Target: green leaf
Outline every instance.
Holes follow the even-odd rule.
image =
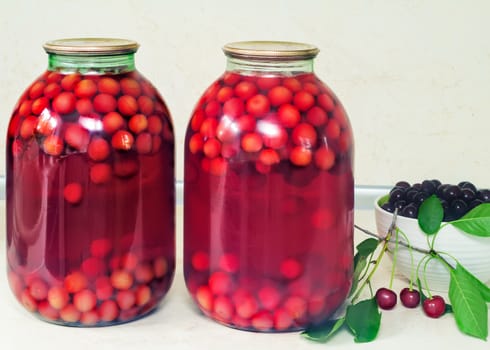
[[[461,265],[457,264],[455,269],[451,269],[450,274],[449,297],[452,304],[455,318],[458,327],[463,333],[485,340],[488,335],[488,308],[484,299],[474,281],[472,277]]]
[[[378,204],[380,207],[384,204],[387,203],[390,197],[390,194],[386,194],[386,195],[382,197],[378,200]]]
[[[357,252],[354,258],[354,270],[352,280],[352,284],[349,296],[351,296],[357,288],[359,281],[360,277],[364,270],[367,265],[367,260],[370,255],[375,251],[380,241],[373,238],[369,238],[356,245]]]
[[[307,339],[317,342],[325,343],[335,334],[341,329],[345,322],[345,317],[334,320],[330,320],[323,324],[307,328],[301,335]]]
[[[380,328],[381,318],[381,314],[379,311],[375,298],[364,300],[354,305],[348,305],[346,312],[346,324],[354,335],[354,341],[360,343],[373,341],[376,337]]]
[[[438,197],[434,195],[432,195],[424,201],[420,206],[418,214],[418,223],[423,232],[429,235],[437,233],[440,228],[444,215],[444,211],[441,203]]]
[[[467,270],[460,264],[458,264],[458,266],[467,277],[472,283],[475,288],[479,291],[483,298],[486,302],[490,302],[490,287],[485,284],[475,276]]]
[[[482,237],[490,237],[490,203],[483,203],[474,208],[461,218],[457,220],[450,222],[452,225],[469,234]]]
[[[374,238],[368,238],[357,245],[356,248],[359,255],[367,257],[368,256],[372,254],[376,249],[380,241]]]

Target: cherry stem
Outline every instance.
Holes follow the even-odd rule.
[[[395,240],[392,240],[390,236],[388,240],[388,236],[387,235],[384,239],[379,235],[368,230],[358,226],[359,225],[354,225],[355,228],[364,233],[367,235],[371,236],[378,239],[378,240],[387,242],[391,243],[395,243]],[[411,245],[411,244],[403,242],[404,241],[399,241],[399,244],[405,247],[424,254],[431,254],[434,252],[429,250],[428,250],[421,248],[416,247]]]

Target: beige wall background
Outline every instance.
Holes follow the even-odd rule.
[[[446,182],[457,182],[464,179],[473,181],[481,187],[490,187],[490,39],[490,2],[485,0],[462,1],[382,0],[359,1],[325,0],[268,1],[264,0],[230,1],[85,0],[81,1],[56,0],[44,1],[16,1],[0,1],[0,133],[5,135],[11,111],[21,93],[47,66],[47,57],[41,46],[47,40],[66,37],[95,36],[123,37],[136,40],[142,45],[136,56],[137,68],[156,85],[164,97],[172,113],[176,131],[176,178],[182,179],[184,134],[190,114],[201,93],[225,68],[225,58],[220,49],[227,42],[241,40],[278,40],[301,41],[315,44],[322,50],[316,61],[315,71],[336,93],[348,111],[355,134],[356,146],[356,183],[363,185],[389,185],[403,178],[413,182],[428,178],[438,178]],[[0,154],[0,176],[5,174],[5,143],[1,142]]]

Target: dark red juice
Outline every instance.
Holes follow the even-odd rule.
[[[343,108],[331,91],[312,74],[243,74],[227,72],[208,89],[193,112],[186,138],[184,217],[184,264],[187,287],[201,310],[207,315],[221,323],[240,329],[271,332],[297,330],[325,320],[343,303],[351,285],[353,253],[353,211],[352,132]]]

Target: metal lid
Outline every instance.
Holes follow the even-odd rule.
[[[270,59],[283,60],[306,59],[314,58],[319,52],[319,50],[316,46],[304,43],[276,41],[243,41],[241,42],[235,42],[227,44],[223,47],[223,50],[226,55],[232,57],[250,59]]]
[[[139,46],[137,42],[131,40],[111,38],[70,38],[68,39],[63,39],[48,41],[43,46],[46,52],[50,53],[66,55],[85,56],[107,55],[132,53],[136,52]]]

